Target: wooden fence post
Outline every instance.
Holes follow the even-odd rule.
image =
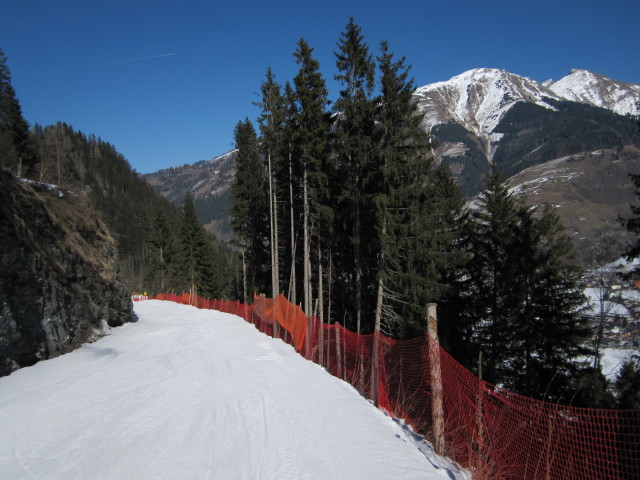
[[[432,303],[427,305],[428,329],[428,343],[430,370],[430,379],[432,402],[432,417],[434,440],[434,447],[437,454],[444,455],[445,451],[444,421],[443,412],[443,397],[440,358],[439,342],[437,328],[436,304]]]

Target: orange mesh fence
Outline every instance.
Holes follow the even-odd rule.
[[[442,387],[442,412],[444,428],[444,449],[447,455],[472,472],[475,479],[587,480],[621,480],[640,479],[640,410],[609,410],[578,408],[551,404],[523,397],[479,380],[438,346]],[[253,306],[225,300],[208,300],[184,295],[158,295],[154,298],[174,301],[236,314],[255,325],[258,330],[292,345],[304,357],[326,368],[329,373],[349,383],[390,415],[403,419],[417,432],[434,442],[430,353],[427,337],[398,342],[379,333],[372,335],[359,335],[344,329],[340,324],[326,325],[314,317],[308,318],[282,295],[276,299],[255,296]]]
[[[298,306],[291,303],[281,293],[277,298],[267,298],[263,296],[254,295],[254,316],[258,316],[264,322],[268,324],[276,324],[284,328],[284,330],[290,334],[293,340],[293,344],[299,352],[304,342],[307,329],[307,317]]]

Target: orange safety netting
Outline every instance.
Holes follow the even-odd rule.
[[[444,450],[447,455],[472,472],[475,479],[596,480],[606,479],[621,480],[640,479],[640,410],[611,410],[578,408],[547,403],[521,396],[479,380],[437,345],[430,350],[428,337],[398,342],[379,333],[372,335],[359,335],[344,329],[340,324],[326,325],[314,317],[308,318],[281,295],[278,299],[254,298],[254,305],[245,305],[238,302],[202,299],[184,295],[164,295],[155,297],[236,314],[255,325],[260,331],[289,343],[304,357],[325,367],[331,374],[348,382],[390,415],[400,418],[431,442],[435,441],[432,372],[432,359],[439,358],[442,389],[442,422],[444,426]]]
[[[267,298],[263,296],[258,296],[254,294],[253,314],[261,318],[261,320],[269,324],[277,324],[281,326],[291,335],[294,345],[299,352],[301,350],[307,330],[307,317],[300,307],[291,303],[281,294],[275,298]]]

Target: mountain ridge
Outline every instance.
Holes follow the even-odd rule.
[[[638,113],[638,101],[640,101],[640,85],[623,83],[585,70],[572,70],[570,74],[555,82],[548,80],[542,83],[536,80],[514,74],[502,69],[486,68],[476,68],[457,75],[446,81],[437,82],[417,88],[414,94],[419,107],[419,111],[425,115],[424,126],[428,130],[439,124],[454,122],[459,124],[480,138],[483,143],[485,156],[491,161],[503,135],[494,131],[511,107],[520,102],[532,103],[552,110],[556,109],[548,99],[557,101],[568,100],[607,109],[621,115],[633,115]]]
[[[619,171],[614,177],[605,173],[613,165],[640,165],[640,136],[634,116],[640,107],[640,85],[620,82],[586,70],[575,69],[561,79],[542,82],[495,68],[479,68],[464,72],[445,81],[419,87],[413,92],[419,112],[424,114],[423,126],[435,140],[434,156],[437,163],[446,163],[457,179],[464,196],[471,199],[484,187],[484,178],[494,160],[506,179],[532,167],[564,158],[590,158],[594,151],[606,151],[607,162],[572,162],[576,168],[587,164],[592,178],[596,178],[601,168],[603,181],[591,190],[600,206],[592,205],[594,212],[621,212],[621,206],[617,183],[627,183]],[[199,216],[208,229],[225,240],[233,238],[228,219],[228,198],[233,177],[233,150],[212,159],[144,175],[145,179],[164,196],[177,203],[189,192],[193,195]],[[589,237],[589,232],[622,232],[620,225],[612,225],[611,219],[590,217],[586,227],[573,223],[568,226],[577,238]],[[563,200],[560,210],[565,219],[572,219],[590,193],[591,186],[580,182],[580,193]],[[633,192],[631,188],[624,201],[633,201]],[[538,188],[542,191],[554,184],[550,182]],[[615,198],[615,205],[604,205]],[[526,181],[532,182],[530,171]]]

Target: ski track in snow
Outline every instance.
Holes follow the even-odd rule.
[[[351,386],[327,374],[322,368],[300,357],[290,346],[262,335],[253,326],[232,315],[167,302],[147,301],[134,304],[140,321],[113,329],[109,336],[73,352],[14,372],[0,381],[0,479],[227,479],[396,479],[455,480],[470,479],[468,472],[460,471],[447,460],[436,456],[430,446],[365,400]]]

